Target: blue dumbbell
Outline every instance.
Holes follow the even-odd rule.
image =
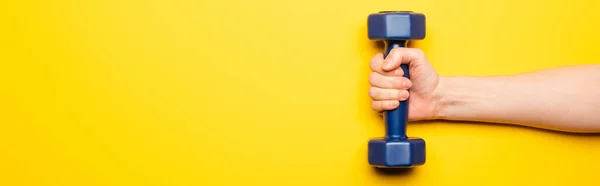
[[[408,100],[401,102],[396,109],[385,111],[384,117],[386,128],[386,136],[378,138],[373,138],[369,140],[368,147],[368,161],[372,166],[380,168],[407,168],[425,164],[425,140],[413,137],[407,137],[406,132],[406,126],[408,119]],[[369,39],[377,41],[383,41],[385,48],[384,57],[387,57],[391,50],[397,47],[406,47],[409,40],[423,39],[425,36],[425,16],[419,13],[415,13],[411,11],[382,11],[368,16],[368,35]],[[404,77],[409,78],[409,69],[407,64],[402,64],[401,67],[404,72]]]

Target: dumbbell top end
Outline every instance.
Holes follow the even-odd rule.
[[[367,20],[368,28],[368,35],[369,39],[374,40],[417,40],[424,39],[426,34],[425,31],[425,18],[424,14],[412,12],[413,11],[380,11],[380,12],[369,15]]]

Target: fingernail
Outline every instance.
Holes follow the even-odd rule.
[[[405,88],[409,88],[411,86],[411,82],[409,81],[404,81],[403,84],[404,89]]]
[[[384,68],[388,69],[392,68],[392,63],[390,63],[386,61],[385,63],[384,61],[385,65],[384,63]]]
[[[408,96],[408,91],[407,93],[406,91],[402,93],[401,98],[402,100],[406,100],[407,99],[409,95]]]
[[[399,76],[403,75],[403,70],[400,68],[396,70],[395,69],[394,74]]]

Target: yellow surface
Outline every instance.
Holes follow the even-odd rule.
[[[368,60],[381,49],[366,38],[366,16],[380,10],[412,10],[427,14],[427,40],[416,42],[414,46],[424,49],[434,66],[442,75],[501,75],[572,64],[599,63],[598,45],[600,38],[598,2],[589,0],[557,1],[406,0],[342,1],[325,0],[191,1],[26,1],[0,1],[0,185],[13,186],[24,185],[55,186],[108,185],[329,185],[597,185],[600,150],[600,137],[580,136],[510,126],[436,122],[409,125],[409,135],[425,138],[427,145],[427,164],[399,175],[380,174],[367,166],[366,145],[368,138],[384,135],[381,118],[372,112],[367,94]]]

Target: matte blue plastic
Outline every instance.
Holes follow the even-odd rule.
[[[422,39],[426,36],[425,20],[425,16],[422,14],[405,11],[403,12],[383,12],[372,14],[368,16],[368,35],[369,39],[374,40],[401,40]]]
[[[382,168],[406,168],[424,164],[425,162],[425,140],[418,138],[407,137],[406,132],[406,126],[408,119],[409,101],[405,100],[400,102],[399,106],[395,109],[386,111],[384,114],[386,133],[385,137],[370,139],[368,146],[369,150],[368,155],[368,160],[371,165]],[[375,14],[371,14],[368,19],[368,35],[371,40],[381,40],[385,43],[384,59],[394,48],[401,47],[406,47],[408,40],[424,39],[425,35],[425,15],[408,11],[401,12],[380,12]],[[407,64],[400,65],[404,73],[403,77],[410,78],[409,67]]]
[[[397,168],[395,167],[407,168],[416,166],[421,165],[425,163],[425,140],[418,138],[408,138],[405,140],[387,140],[384,138],[371,139],[368,146],[369,150],[368,159],[370,164],[376,167],[383,168]]]

